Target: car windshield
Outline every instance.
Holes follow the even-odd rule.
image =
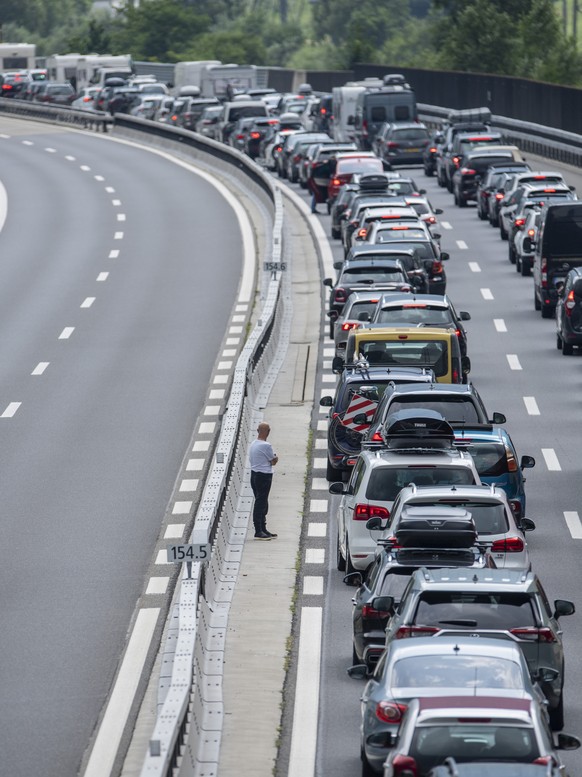
[[[451,757],[461,761],[495,761],[519,763],[530,763],[540,756],[540,752],[533,728],[517,726],[497,726],[490,723],[455,724],[450,726],[443,725],[423,726],[415,730],[409,752],[410,756],[415,759],[420,774],[425,774],[432,768],[441,764],[446,757]],[[471,717],[475,717],[476,713],[472,710]]]
[[[389,682],[392,688],[441,688],[445,689],[474,688],[519,689],[524,688],[521,667],[515,662],[497,657],[455,655],[435,655],[412,656],[398,661],[394,664]]]
[[[535,628],[537,624],[533,604],[528,594],[498,592],[484,593],[465,591],[427,591],[419,599],[413,623],[448,629],[476,629],[509,630],[519,628]]]
[[[431,325],[453,325],[453,321],[451,312],[449,308],[438,307],[420,303],[413,303],[394,306],[390,306],[379,311],[376,323],[403,324],[414,326],[420,324]]]
[[[446,340],[377,340],[368,339],[361,340],[356,350],[363,355],[370,365],[386,365],[402,367],[429,367],[433,369],[437,378],[446,375],[449,369],[449,350]]]
[[[473,472],[469,468],[461,467],[445,467],[436,465],[402,466],[401,467],[393,466],[377,467],[371,473],[366,491],[366,499],[393,502],[399,491],[413,482],[418,486],[451,485],[469,485],[474,484]]]
[[[453,507],[463,507],[470,513],[475,523],[479,535],[488,535],[503,534],[508,531],[508,525],[506,513],[503,505],[495,502],[477,502],[460,499],[456,499],[446,500],[438,499],[438,505],[447,505]],[[415,506],[434,506],[436,501],[432,500],[428,502],[415,501],[411,503]]]
[[[431,399],[433,398],[424,396],[408,397],[404,396],[397,399],[390,403],[389,410],[390,415],[401,410],[406,410],[412,407],[420,407],[426,410],[436,411],[451,423],[479,423],[481,420],[474,402],[469,396],[459,396],[453,395],[446,397]]]

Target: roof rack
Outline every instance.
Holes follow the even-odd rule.
[[[454,430],[441,414],[431,410],[419,409],[403,410],[394,413],[388,420],[388,425],[382,429],[381,434],[388,448],[402,450],[421,450],[452,447],[454,442]]]

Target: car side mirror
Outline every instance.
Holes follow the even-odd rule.
[[[531,468],[535,467],[536,462],[534,457],[527,455],[523,455],[520,461],[520,467],[522,470],[527,468]]]
[[[369,425],[369,421],[367,415],[364,413],[360,413],[362,414],[357,414],[353,419],[353,423],[357,424],[358,425]]]
[[[394,596],[381,596],[375,598],[371,603],[371,607],[378,612],[387,612],[391,613],[394,611],[395,601]]]
[[[531,237],[527,236],[523,238],[523,248],[525,252],[530,252],[532,249],[533,245]]]
[[[440,261],[446,261],[450,259],[450,254],[447,252],[441,252],[439,256]]]
[[[576,737],[572,735],[561,733],[557,734],[557,749],[562,750],[572,750],[579,749],[581,745],[580,740]]]
[[[491,420],[490,423],[497,424],[502,424],[506,423],[506,417],[503,413],[494,412]]]
[[[340,373],[343,369],[344,365],[344,362],[341,356],[335,356],[333,360],[332,361],[332,372],[336,373]]]
[[[546,683],[550,683],[555,681],[559,676],[559,672],[556,670],[549,667],[540,667],[534,675],[534,679],[540,682]]]
[[[442,236],[441,233],[439,233],[433,232],[432,234],[433,238],[437,240],[441,239]]]
[[[347,490],[343,482],[335,482],[330,484],[329,489],[329,494],[336,494],[343,495],[349,492]]]
[[[443,209],[439,208],[435,208],[433,212],[436,214],[434,215],[440,215],[444,212]]]
[[[378,516],[369,519],[366,523],[366,528],[370,531],[378,530],[382,530],[383,526],[382,525],[382,519]]]
[[[343,582],[348,585],[360,587],[363,583],[363,577],[361,572],[353,572],[348,574],[343,577]]]
[[[333,398],[330,396],[322,396],[320,400],[319,405],[325,407],[331,407],[333,404]]]
[[[420,195],[425,195],[427,193],[426,190],[427,189],[420,189],[418,190]]]
[[[471,369],[471,363],[469,357],[465,356],[461,356],[461,368],[463,376],[465,376],[469,374]]]
[[[347,669],[347,673],[350,678],[362,680],[367,678],[369,673],[366,664],[358,664]]]
[[[563,617],[571,615],[575,613],[575,606],[571,601],[558,599],[554,601],[554,605],[555,609],[553,617],[556,618]]]
[[[519,527],[522,531],[527,532],[535,530],[536,526],[533,520],[523,517],[519,523]]]
[[[331,278],[325,278],[323,281],[323,285],[332,288],[333,286],[333,279]]]
[[[471,314],[465,311],[460,311],[459,315],[459,319],[462,321],[466,321],[471,320]]]
[[[575,185],[571,185],[568,187],[570,191],[574,192],[576,191],[576,187]]]
[[[335,261],[333,264],[334,269],[339,270],[342,268],[343,264],[343,262],[341,261]]]

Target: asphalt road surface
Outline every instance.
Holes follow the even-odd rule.
[[[235,298],[242,265],[241,236],[231,209],[209,183],[155,154],[94,135],[2,118],[0,122],[0,195],[7,194],[6,220],[0,235],[0,487],[2,511],[0,529],[0,773],[12,777],[74,777],[114,677],[175,480],[207,392],[210,376]],[[5,214],[0,196],[0,224]]]

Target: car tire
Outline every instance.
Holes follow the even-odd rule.
[[[534,307],[536,311],[540,311],[541,309],[541,304],[540,300],[539,300],[534,287]]]
[[[346,564],[346,574],[351,574],[358,571],[353,565],[351,561],[349,550],[349,542],[346,537],[346,560],[345,558]]]
[[[551,307],[544,305],[542,306],[541,307],[541,317],[545,319],[547,319],[552,318],[554,314],[554,310]]]
[[[329,333],[329,337],[332,341],[334,338],[334,323],[332,322],[330,322]]]
[[[511,243],[512,242],[509,242],[508,247],[508,258],[511,264],[516,264],[516,257],[515,252]]]
[[[430,170],[425,167],[424,170],[424,172],[427,177],[431,177],[433,176],[433,172],[432,169]]]
[[[550,727],[552,731],[561,731],[564,726],[564,712],[563,689],[560,696],[560,700],[556,708],[549,708]]]
[[[520,263],[520,268],[521,274],[524,278],[531,275],[531,270],[529,266],[525,262],[524,264],[523,259]]]
[[[486,220],[484,219],[486,218],[482,210],[478,205],[477,212],[478,218],[481,220]]]
[[[334,239],[340,239],[341,237],[341,230],[333,227],[331,229],[331,237]]]
[[[453,193],[454,205],[458,207],[459,206],[459,202],[456,189],[455,191],[454,189],[452,193]]]
[[[499,226],[499,222],[497,218],[489,218],[489,222],[491,227],[496,228]]]
[[[556,346],[558,350],[562,350],[563,344],[562,338],[561,337],[559,333],[557,333],[556,342]]]
[[[339,572],[345,572],[346,568],[346,561],[341,553],[339,539],[339,535],[337,539],[336,558],[336,566]]]
[[[460,195],[457,198],[458,202],[459,203],[457,203],[460,208],[466,208],[467,206],[467,200],[465,199]]]
[[[499,220],[499,224],[500,236],[502,240],[508,240],[508,234],[506,230],[504,229],[503,224],[501,220]]]
[[[377,773],[373,769],[370,764],[363,750],[361,750],[361,760],[362,764],[361,777],[378,777]]]
[[[307,187],[307,185],[305,181],[300,179],[299,182],[300,186],[302,189],[306,189]]]
[[[352,647],[352,665],[357,665],[361,663],[361,662],[358,656],[354,644]]]
[[[521,259],[519,254],[515,253],[515,264],[516,272],[522,274],[522,264]]]
[[[565,356],[569,356],[573,354],[573,345],[565,342],[564,340],[562,343],[562,354]]]

